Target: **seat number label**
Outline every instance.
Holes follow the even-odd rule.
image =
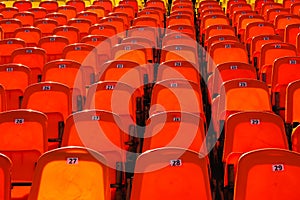
[[[79,162],[77,157],[70,157],[72,158],[67,158],[67,164],[71,165],[75,164],[79,164],[77,163]]]
[[[272,165],[272,171],[275,172],[280,171],[284,171],[284,165],[282,164],[276,164]]]
[[[173,167],[182,166],[182,162],[181,159],[177,159],[175,160],[170,160],[170,165]]]

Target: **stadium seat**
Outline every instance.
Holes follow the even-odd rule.
[[[194,151],[200,153],[205,153],[206,148],[205,141],[205,137],[206,133],[205,131],[204,120],[200,117],[193,114],[183,112],[167,111],[151,116],[147,121],[144,135],[143,136],[143,148],[142,152],[158,148],[167,147],[179,147],[185,149]]]
[[[46,114],[48,118],[47,136],[48,140],[48,149],[52,149],[58,147],[61,140],[64,123],[66,119],[72,112],[72,105],[71,101],[70,89],[65,85],[59,83],[51,82],[42,82],[40,83],[33,84],[26,88],[23,99],[21,108],[37,110]]]
[[[67,20],[71,20],[69,19],[76,17],[77,13],[76,7],[69,5],[62,5],[64,6],[60,6],[57,8],[57,12],[60,13],[65,14],[67,16]]]
[[[237,169],[237,173],[235,183],[235,187],[234,200],[247,199],[247,198],[256,199],[256,198],[271,199],[275,196],[279,198],[298,199],[299,191],[297,187],[298,183],[299,166],[299,162],[297,162],[300,158],[298,153],[280,149],[267,149],[261,150],[253,151],[243,155],[239,160]],[[258,178],[261,181],[257,182]]]
[[[57,1],[51,0],[44,0],[46,1],[42,1],[39,3],[39,7],[42,7],[46,9],[48,13],[51,13],[56,12],[59,6]]]
[[[59,26],[62,26],[67,24],[67,20],[68,20],[66,15],[61,13],[56,12],[50,13],[49,13],[44,17],[55,20],[57,21]]]
[[[34,25],[36,27],[41,30],[42,37],[49,36],[53,35],[53,32],[55,28],[59,25],[57,21],[53,19],[45,18],[43,19],[35,20]]]
[[[29,110],[14,110],[0,113],[1,116],[0,125],[2,131],[1,138],[0,152],[4,154],[10,158],[12,162],[12,178],[11,176],[12,184],[12,198],[23,198],[28,195],[33,176],[35,165],[40,155],[47,151],[47,138],[46,134],[47,122],[47,117],[43,113],[35,111]]]
[[[7,105],[7,110],[11,110],[18,109],[20,108],[23,95],[24,92],[26,87],[30,84],[31,76],[31,70],[26,66],[20,64],[16,64],[10,63],[12,64],[8,64],[0,65],[0,83],[5,89],[6,94],[6,98],[9,103]]]
[[[157,200],[169,198],[174,199],[201,199],[210,200],[211,196],[208,171],[207,166],[207,160],[202,156],[195,152],[179,148],[160,148],[143,153],[137,158],[134,177],[132,183],[131,200],[145,199],[157,199]],[[174,178],[177,180],[174,183]],[[190,173],[192,171],[195,173]]]
[[[62,36],[57,36],[54,35],[50,36],[43,37],[39,40],[38,47],[39,47],[45,50],[47,58],[47,62],[54,60],[61,59],[64,47],[68,45],[69,43],[68,39],[67,38]]]
[[[125,146],[125,142],[127,142],[127,136],[125,131],[121,120],[118,115],[108,111],[100,110],[87,110],[70,115],[67,120],[65,129],[62,141],[62,146],[78,146],[87,147],[92,149],[104,155],[107,159],[107,165],[109,168],[109,183],[117,188],[109,187],[111,194],[113,200],[117,194],[119,196],[122,190],[122,186],[125,182],[122,174],[125,168],[125,162],[126,160],[124,152]],[[91,131],[86,132],[87,127]]]
[[[4,39],[0,41],[0,54],[1,64],[7,64],[11,62],[11,54],[12,54],[14,50],[25,47],[25,42],[23,40],[14,38],[9,38],[11,39]]]
[[[80,147],[66,147],[64,148],[56,149],[43,154],[38,160],[34,176],[32,188],[28,199],[31,200],[43,198],[50,198],[70,200],[78,197],[83,198],[91,198],[104,200],[105,199],[110,199],[109,186],[109,179],[107,161],[105,157],[91,149]],[[63,184],[66,187],[62,187]]]
[[[259,69],[259,75],[261,80],[267,83],[267,84],[270,88],[271,82],[272,66],[274,61],[279,58],[281,57],[288,56],[297,56],[297,51],[295,46],[287,43],[281,42],[277,42],[275,43],[269,43],[262,46],[261,51],[260,59],[258,67]]]
[[[33,13],[26,11],[22,11],[24,12],[20,12],[14,15],[14,18],[20,20],[23,26],[33,26],[34,22],[34,14],[31,14]]]
[[[39,40],[42,36],[42,34],[41,30],[35,27],[31,26],[32,27],[27,27],[17,28],[14,32],[14,36],[15,38],[19,38],[25,41],[27,47],[33,47],[37,46]]]
[[[88,35],[89,29],[92,24],[92,22],[90,20],[86,19],[77,18],[73,18],[68,21],[67,25],[72,26],[76,28],[78,28],[80,37],[79,41],[84,37]],[[80,1],[82,0],[78,0]]]
[[[20,20],[16,19],[4,19],[0,20],[0,25],[2,29],[3,33],[4,39],[9,38],[14,38],[14,31],[17,29],[22,27],[22,22]]]
[[[26,47],[24,48],[19,48],[13,51],[11,55],[11,62],[14,63],[19,63],[24,65],[30,68],[31,72],[31,83],[36,83],[41,81],[41,77],[44,65],[46,62],[46,53],[43,49],[35,47]]]
[[[285,115],[286,96],[287,94],[286,92],[288,84],[292,82],[296,81],[300,79],[300,73],[299,69],[300,61],[300,57],[294,56],[289,56],[284,57],[281,57],[276,59],[273,64],[271,81],[272,103],[274,112],[278,114],[284,119]],[[293,95],[292,92],[291,95]]]

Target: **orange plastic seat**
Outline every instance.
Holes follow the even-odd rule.
[[[170,111],[168,112],[164,112],[151,116],[147,121],[144,135],[143,146],[143,152],[153,149],[165,147],[178,147],[190,150],[197,152],[205,152],[205,135],[204,120],[197,116],[193,114],[182,112],[174,112]]]
[[[43,19],[35,20],[34,25],[36,27],[41,30],[42,37],[49,36],[53,35],[53,32],[55,28],[59,25],[57,21],[53,19],[45,18]]]
[[[142,45],[146,52],[146,56],[147,62],[152,63],[154,63],[157,55],[156,56],[155,48],[156,44],[152,41],[146,38],[142,37],[126,37],[128,38],[124,38],[121,43],[124,44],[137,44]]]
[[[113,2],[109,0],[97,0],[93,2],[93,5],[102,6],[107,12],[111,12],[113,7]]]
[[[201,76],[198,65],[195,65],[188,61],[180,60],[171,60],[173,61],[169,61],[163,62],[159,65],[157,73],[157,77],[156,81],[160,81],[175,78],[181,78],[192,81],[192,82],[200,84],[201,78]]]
[[[102,154],[106,157],[107,161],[106,165],[109,169],[107,176],[110,178],[108,180],[110,184],[116,185],[120,188],[109,187],[109,185],[107,189],[111,192],[111,200],[116,196],[116,192],[121,193],[121,188],[124,183],[122,172],[124,171],[125,167],[124,163],[125,159],[124,149],[125,145],[124,142],[126,141],[124,129],[122,122],[118,115],[111,112],[100,110],[86,110],[81,112],[70,115],[67,120],[62,142],[62,147],[71,146],[80,146],[90,148]],[[87,127],[91,131],[86,132]]]
[[[41,30],[35,27],[31,26],[32,27],[25,27],[19,28],[15,30],[14,35],[15,38],[19,38],[25,41],[27,47],[33,46],[33,47],[37,46],[39,40],[42,36]]]
[[[85,10],[86,11],[92,12],[97,14],[98,18],[101,18],[106,16],[108,12],[109,11],[105,10],[105,8],[100,5],[93,5],[86,7]]]
[[[266,34],[268,35],[263,34],[263,35],[256,36],[252,38],[249,49],[250,55],[250,59],[253,66],[257,68],[258,66],[258,62],[260,59],[260,55],[261,49],[264,44],[276,42],[281,42],[283,41],[281,37],[277,35],[273,35],[273,34],[270,35]]]
[[[167,33],[163,38],[161,46],[163,46],[162,47],[170,45],[187,45],[192,47],[197,48],[199,44],[193,39],[187,35],[183,33],[177,32]]]
[[[112,49],[112,58],[114,58],[114,60],[126,60],[135,62],[142,66],[147,64],[148,63],[147,56],[147,52],[145,47],[139,44],[125,43],[120,43],[122,44],[115,45]]]
[[[228,62],[221,64],[217,65],[213,75],[213,87],[211,90],[211,94],[213,97],[220,93],[220,90],[222,83],[239,78],[257,79],[257,75],[256,70],[254,67],[249,64],[240,62]]]
[[[77,12],[76,18],[80,18],[90,20],[92,24],[96,24],[98,21],[98,15],[96,13],[88,11],[83,11],[78,13]]]
[[[80,32],[78,28],[71,26],[60,26],[58,27],[53,30],[53,34],[56,35],[65,37],[69,40],[69,44],[71,44],[79,42],[80,38]]]
[[[34,22],[34,14],[31,14],[33,13],[26,11],[22,11],[24,12],[20,12],[14,15],[14,18],[20,20],[23,26],[33,26]]]
[[[277,16],[274,21],[274,25],[276,30],[276,33],[281,36],[284,37],[284,31],[287,25],[296,23],[300,23],[300,16],[292,14],[282,14]]]
[[[62,26],[67,24],[67,20],[68,20],[66,15],[61,13],[55,12],[51,13],[49,13],[44,17],[55,20],[56,21],[57,21],[59,26]]]
[[[42,1],[39,3],[39,7],[42,7],[46,9],[48,13],[51,13],[56,12],[59,6],[57,1],[53,0],[44,0],[46,1]]]
[[[265,18],[266,20],[267,21],[271,23],[274,23],[275,18],[279,15],[284,14],[289,14],[290,9],[286,8],[282,8],[280,7],[278,8],[271,8],[267,10]]]
[[[59,59],[61,60],[56,60],[46,63],[43,70],[42,81],[49,81],[61,83],[69,87],[72,97],[72,103],[73,107],[72,110],[82,110],[85,96],[85,87],[90,83],[83,79],[85,78],[83,70],[81,68],[81,64],[72,60]]]
[[[129,20],[131,20],[135,18],[136,11],[135,11],[134,7],[128,4],[119,4],[119,5],[114,7],[113,10],[113,12],[122,12],[128,14]]]
[[[31,1],[25,0],[17,0],[19,1],[15,1],[13,4],[13,8],[14,7],[18,8],[19,12],[21,12],[29,10],[31,7],[32,9],[32,5]]]
[[[80,42],[83,43],[91,45],[95,47],[97,51],[97,58],[98,66],[101,66],[111,58],[111,38],[101,35],[89,35],[83,38],[82,38]]]
[[[0,87],[0,111],[2,112],[6,110],[7,108],[7,106],[6,93],[4,88],[1,84]]]
[[[288,43],[292,44],[296,46],[297,42],[297,36],[300,32],[300,23],[293,23],[295,24],[290,24],[286,26],[284,34],[284,41]]]
[[[85,8],[85,2],[82,0],[68,0],[66,3],[66,5],[73,6],[76,8],[76,12],[78,13],[84,10]]]
[[[223,83],[220,92],[220,97],[217,118],[219,120],[226,120],[228,116],[234,113],[242,111],[266,111],[271,112],[272,110],[271,102],[269,93],[268,88],[266,84],[260,81],[254,79],[250,79],[240,78],[241,79],[236,79]]]
[[[19,109],[21,105],[21,101],[26,87],[30,84],[31,76],[31,70],[27,67],[23,65],[19,64],[15,64],[11,63],[13,64],[8,64],[0,65],[0,83],[5,89],[6,94],[6,98],[9,103],[7,105],[7,110],[10,110]]]
[[[76,7],[69,5],[62,5],[64,6],[59,6],[57,10],[58,13],[61,13],[66,15],[67,16],[67,20],[71,20],[69,19],[76,17],[77,13]]]
[[[222,25],[213,25],[209,26],[206,30],[205,39],[203,42],[204,45],[204,42],[208,40],[208,38],[219,35],[228,35],[235,36],[235,31],[233,27],[229,25],[224,25],[220,24]]]
[[[166,34],[175,33],[173,32],[185,34],[192,38],[192,39],[196,40],[196,33],[194,28],[195,27],[190,25],[184,24],[180,24],[182,25],[172,25],[167,27]]]
[[[193,64],[197,65],[199,61],[198,59],[197,46],[196,48],[192,46],[182,45],[167,45],[169,46],[164,46],[161,51],[161,62],[179,60],[184,61],[188,61],[192,63]]]
[[[287,87],[289,83],[296,81],[300,79],[299,67],[300,63],[300,58],[296,56],[287,56],[285,57],[277,58],[274,62],[272,70],[271,85],[272,99],[273,109],[276,113],[281,115],[283,119],[285,115],[286,95]],[[291,108],[292,105],[289,105],[289,108]]]
[[[194,83],[188,80],[182,79],[169,79],[167,80],[159,81],[153,86],[149,114],[149,116],[162,112],[168,111],[187,112],[193,113],[199,115],[204,119],[205,119],[203,108],[202,94],[200,88],[199,84]]]
[[[292,150],[299,153],[300,151],[300,128],[298,127],[300,127],[298,124],[293,131],[291,135],[291,138]]]
[[[249,49],[250,44],[253,37],[265,34],[266,35],[275,35],[275,29],[273,25],[273,24],[266,22],[252,22],[254,23],[249,23],[246,27],[244,36],[244,40],[246,44],[248,49]]]
[[[135,169],[135,175],[132,183],[131,200],[135,200],[142,199],[147,200],[152,198],[159,200],[169,198],[176,199],[202,199],[209,200],[211,199],[211,195],[207,165],[207,160],[197,153],[189,150],[178,148],[162,148],[144,152],[137,159]],[[177,181],[173,181],[176,176]],[[191,171],[196,172],[191,174]]]
[[[215,69],[215,65],[221,64],[227,62],[241,62],[248,63],[248,54],[243,44],[242,44],[238,42],[228,42],[224,41],[226,42],[220,42],[213,44],[210,48],[209,55],[210,53],[210,58],[208,59],[207,70],[207,74],[211,74]]]
[[[145,37],[145,34],[149,40],[153,42],[154,42],[155,46],[157,46],[158,42],[158,38],[159,36],[157,32],[157,29],[153,27],[145,26],[131,26],[129,30],[127,32],[128,37]]]
[[[4,38],[14,38],[14,31],[17,29],[22,27],[22,22],[20,20],[16,19],[4,19],[0,20],[0,25],[2,29]]]
[[[111,46],[113,46],[119,43],[119,38],[117,34],[117,30],[115,26],[108,24],[97,24],[92,26],[91,26],[89,30],[89,35],[100,35],[109,37],[111,41]]]
[[[79,63],[83,66],[87,67],[86,69],[87,71],[85,72],[90,74],[92,73],[96,73],[98,69],[97,58],[97,49],[93,46],[88,44],[82,43],[74,43],[76,44],[71,44],[65,47],[63,51],[62,57],[66,59],[70,59],[75,61]]]
[[[52,149],[58,147],[61,140],[64,123],[68,116],[72,111],[72,103],[70,91],[70,88],[65,85],[59,83],[51,82],[40,82],[42,83],[33,84],[26,88],[24,93],[24,97],[22,103],[22,108],[37,110],[46,114],[48,118],[47,136],[48,140],[48,149]]]
[[[43,37],[39,40],[38,47],[39,47],[45,50],[47,58],[47,62],[54,60],[61,59],[62,57],[63,50],[69,43],[68,39],[66,37],[53,35],[54,36],[49,36]]]
[[[270,43],[266,44],[261,48],[261,52],[259,64],[258,63],[259,68],[259,72],[261,79],[262,80],[267,83],[268,86],[272,85],[271,84],[272,65],[275,60],[281,57],[288,56],[297,56],[297,51],[295,46],[287,43],[281,42],[277,42],[279,43]]]
[[[108,17],[103,17],[103,18],[99,20],[99,24],[102,25],[107,25],[105,24],[111,25],[115,27],[118,35],[119,37],[124,38],[125,36],[125,24],[123,19],[121,18],[119,18],[115,16],[110,16]]]
[[[13,16],[19,12],[19,9],[15,7],[5,7],[0,9],[0,13],[2,14],[4,19],[9,19],[13,18]]]
[[[28,10],[30,12],[34,14],[35,18],[35,20],[45,18],[47,14],[47,10],[45,8],[41,7],[36,7],[38,8],[32,8]]]
[[[70,200],[78,197],[81,198],[90,198],[102,200],[106,199],[110,199],[109,186],[109,175],[106,158],[102,155],[91,149],[80,147],[66,147],[64,148],[56,149],[43,154],[38,160],[34,176],[32,188],[28,199],[31,200],[43,198],[50,198]],[[62,189],[61,185],[65,185]]]
[[[14,38],[9,38],[11,39],[4,39],[0,41],[0,54],[1,64],[6,64],[11,62],[11,56],[14,50],[25,47],[25,42],[23,40]]]
[[[78,28],[79,32],[80,38],[79,40],[84,37],[88,35],[89,29],[92,24],[92,22],[91,21],[87,19],[77,18],[73,18],[68,21],[67,25],[72,26],[76,28]]]
[[[253,112],[240,112],[232,115],[228,117],[225,123],[225,128],[224,132],[225,134],[223,155],[222,160],[225,165],[225,170],[224,183],[225,187],[229,187],[228,189],[232,190],[233,188],[236,171],[236,167],[238,162],[238,158],[244,153],[254,150],[266,148],[279,148],[288,150],[288,144],[285,132],[284,122],[280,117],[272,113],[268,112]],[[233,158],[234,155],[237,158]]]
[[[25,48],[19,48],[12,52],[11,57],[11,61],[14,63],[19,63],[24,65],[30,68],[31,72],[31,83],[33,83],[40,82],[43,69],[44,65],[46,62],[46,53],[43,49],[35,47],[27,47]]]
[[[246,14],[241,16],[240,16],[238,20],[237,27],[237,34],[241,41],[241,42],[245,43],[247,38],[249,37],[249,35],[246,39],[245,32],[245,31],[248,26],[248,24],[255,22],[264,22],[264,20],[263,16],[256,14]]]
[[[141,92],[140,93],[144,94],[143,88],[146,85],[150,82],[153,77],[149,77],[149,69],[145,66],[140,65],[140,64],[133,61],[127,60],[114,60],[107,62],[103,65],[101,67],[100,71],[98,75],[98,80],[103,81],[119,81],[127,84],[134,88],[139,90]]]
[[[137,110],[137,101],[142,95],[140,91],[136,89],[132,86],[120,81],[119,82],[111,80],[101,81],[91,85],[88,91],[87,98],[85,106],[86,109],[97,109],[110,111],[117,114],[121,118],[122,122],[126,128],[133,124],[139,122],[135,111]],[[120,104],[121,98],[124,103]]]
[[[12,192],[12,198],[22,198],[26,197],[29,193],[30,187],[29,187],[32,181],[35,165],[40,155],[47,151],[47,139],[46,135],[47,119],[46,115],[36,111],[28,110],[14,110],[12,111],[2,112],[1,114],[0,126],[2,131],[1,138],[0,152],[4,154],[10,158],[12,162],[12,176],[11,178],[13,185],[11,192]]]
[[[235,183],[235,187],[234,200],[247,199],[253,199],[262,198],[268,200],[274,198],[274,194],[278,198],[298,199],[299,191],[297,187],[298,183],[298,178],[300,169],[298,160],[300,156],[298,153],[280,149],[266,149],[264,150],[259,150],[250,152],[242,156],[239,160],[237,169],[237,173]],[[257,182],[258,177],[260,181]]]

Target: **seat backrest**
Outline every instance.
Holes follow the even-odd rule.
[[[158,81],[153,87],[151,101],[151,106],[149,116],[156,113],[167,111],[175,111],[195,113],[199,115],[203,115],[203,106],[202,95],[200,91],[200,85],[185,79],[167,79],[169,80]]]
[[[180,148],[162,148],[153,150],[144,153],[139,156],[136,162],[135,171],[135,175],[133,179],[131,195],[131,200],[135,200],[142,199],[146,200],[155,199],[164,199],[168,198],[175,199],[200,199],[211,200],[211,195],[207,167],[207,162],[205,158],[201,158],[198,153]],[[190,173],[192,171],[195,173]]]
[[[109,179],[107,161],[105,157],[91,149],[80,147],[66,147],[64,148],[56,149],[43,154],[37,162],[32,188],[28,199],[30,200],[44,198],[56,198],[70,200],[78,197],[83,198],[89,198],[102,200],[106,199],[110,199],[109,184]],[[67,186],[62,189],[61,185]]]
[[[41,80],[41,76],[43,69],[44,65],[46,62],[46,53],[43,49],[35,47],[27,47],[23,48],[19,48],[12,52],[11,57],[11,61],[14,63],[19,63],[24,65],[30,68],[32,73],[31,76],[31,83],[35,83],[40,81]]]
[[[46,51],[47,58],[47,62],[54,60],[61,59],[64,47],[68,45],[69,44],[69,40],[66,37],[62,36],[53,35],[51,36],[42,37],[39,41],[38,46]]]
[[[300,171],[299,160],[300,156],[299,154],[291,151],[279,149],[264,149],[262,150],[253,151],[243,155],[239,160],[238,165],[235,183],[234,200],[249,199],[263,198],[264,199],[270,199],[274,198],[274,194],[278,199],[284,198],[293,199],[297,199],[299,195],[298,183]],[[261,181],[257,182],[258,178]]]
[[[198,66],[191,63],[192,62],[186,61],[177,60],[173,60],[171,61],[167,61],[160,64],[158,68],[157,75],[157,79],[155,80],[160,81],[175,78],[182,78],[200,84],[201,75]]]
[[[26,66],[20,64],[16,64],[10,63],[12,64],[8,64],[0,65],[0,84],[5,88],[6,96],[8,102],[9,102],[6,109],[11,110],[20,108],[20,98],[22,97],[26,87],[30,84],[31,76],[31,70]]]
[[[267,85],[263,82],[257,80],[251,79],[236,79],[223,83],[220,92],[219,113],[219,118],[221,121],[225,117],[232,113],[239,111],[272,111],[271,102],[269,92]],[[225,111],[225,113],[221,113]]]
[[[153,149],[164,147],[178,147],[205,154],[205,139],[204,120],[198,116],[193,114],[182,112],[163,112],[152,116],[147,120],[144,136],[143,145],[143,152],[148,150]]]
[[[47,137],[46,133],[47,123],[47,119],[46,115],[40,112],[35,111],[31,110],[14,110],[12,111],[2,112],[0,115],[1,116],[0,125],[2,131],[1,138],[0,152],[4,154],[10,158],[13,164],[12,169],[12,183],[27,183],[32,181],[35,164],[40,156],[47,151]]]
[[[66,37],[69,41],[69,44],[71,44],[79,42],[80,38],[79,33],[79,29],[75,27],[71,26],[60,26],[58,27],[53,30],[53,34],[56,35],[62,36]]]
[[[268,112],[260,112],[262,111],[255,112],[251,111],[249,112],[240,112],[232,115],[227,118],[225,122],[224,132],[225,134],[223,154],[223,162],[225,162],[229,154],[233,152],[238,153],[244,153],[253,150],[264,148],[277,148],[288,149],[288,144],[285,132],[284,122],[280,117],[272,113]]]
[[[216,68],[213,77],[213,88],[212,90],[213,94],[220,94],[220,90],[222,83],[235,79],[240,78],[246,78],[257,79],[257,75],[256,70],[252,65],[246,63],[238,62],[225,62],[227,63],[219,64]]]

